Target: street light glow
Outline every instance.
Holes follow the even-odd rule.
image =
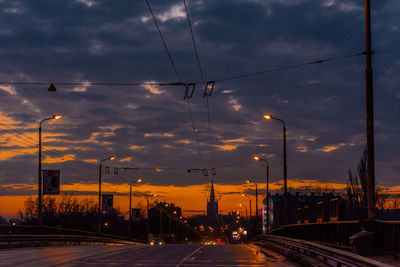
[[[138,180],[137,178],[137,183],[141,183],[142,181],[143,180],[139,178]]]
[[[258,156],[254,156],[253,159],[257,161],[261,160],[260,159],[260,157]]]
[[[115,156],[111,156],[110,155],[109,160],[115,160],[117,158]]]
[[[246,180],[246,183],[251,183],[251,181],[250,180]]]
[[[264,118],[268,120],[272,118],[272,116],[268,114],[266,114],[265,113]]]
[[[56,120],[57,120],[63,117],[61,116],[63,115],[57,114],[56,114],[51,117]]]

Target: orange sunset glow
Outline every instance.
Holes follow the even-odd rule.
[[[148,196],[155,194],[158,197],[150,197],[151,202],[156,201],[166,201],[177,205],[181,207],[185,216],[189,216],[199,214],[206,210],[206,202],[209,197],[210,191],[210,185],[206,184],[185,186],[177,186],[173,185],[167,186],[144,184],[135,184],[133,188],[133,207],[145,207]],[[222,184],[214,184],[216,196],[220,204],[220,210],[222,214],[226,214],[231,211],[239,209],[238,205],[244,202],[247,206],[248,198],[244,199],[241,195],[245,193],[252,196],[252,205],[255,205],[255,195],[254,186],[245,183],[236,185]],[[129,183],[113,184],[105,182],[102,185],[102,193],[114,193],[114,206],[120,210],[122,214],[128,215],[129,205]],[[35,197],[38,195],[29,195],[25,196],[0,196],[0,216],[15,216],[19,210],[23,209],[25,200],[29,197]],[[98,184],[75,183],[71,184],[61,185],[61,192],[65,191],[72,192],[72,195],[80,199],[85,198],[93,199],[97,203]],[[298,188],[309,187],[334,190],[341,190],[345,189],[346,185],[337,183],[322,183],[316,180],[294,180],[288,182],[289,188]],[[37,185],[21,184],[13,184],[0,187],[18,190],[24,189],[31,190],[37,190]],[[266,183],[258,183],[259,203],[260,208],[265,194]],[[271,191],[278,192],[282,187],[282,181],[271,183],[269,187]],[[186,212],[195,210],[197,212]]]

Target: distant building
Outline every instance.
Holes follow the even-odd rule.
[[[344,199],[337,195],[331,193],[319,195],[312,193],[308,195],[300,195],[297,191],[295,195],[288,193],[288,224],[318,223],[332,221],[339,221],[345,219],[346,215],[346,207]],[[283,224],[283,195],[276,194],[269,196],[269,209],[267,212],[267,197],[263,201],[262,224],[263,233],[267,233],[267,225],[270,231],[279,227]],[[268,214],[269,216],[269,222],[267,223]]]
[[[210,194],[210,198],[211,199],[207,200],[207,217],[212,221],[217,221],[218,219],[218,201],[215,200],[215,196],[213,184],[213,179],[212,181]]]

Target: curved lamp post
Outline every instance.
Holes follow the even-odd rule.
[[[42,123],[46,121],[54,119],[55,121],[63,117],[59,114],[56,114],[51,117],[40,120],[38,132],[39,130],[39,143],[38,150],[39,148],[38,163],[38,216],[39,226],[42,226],[42,159],[41,155],[42,151]]]
[[[111,156],[107,158],[101,160],[99,164],[99,193],[98,210],[98,233],[101,233],[101,219],[102,211],[101,194],[101,188],[102,170],[102,164],[104,161],[113,160],[117,157],[114,156]]]
[[[264,118],[267,120],[273,119],[281,122],[283,127],[283,161],[284,181],[284,202],[283,200],[284,206],[284,216],[283,220],[284,224],[287,224],[288,221],[286,220],[288,219],[287,214],[287,161],[286,150],[287,152],[286,145],[286,124],[283,119],[276,118],[269,114],[264,114]]]

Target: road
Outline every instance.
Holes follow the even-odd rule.
[[[250,266],[300,266],[284,257],[273,252],[266,254],[260,252],[254,247],[246,245],[232,245],[210,246],[196,245],[174,244],[160,246],[151,246],[147,245],[133,246],[82,246],[46,247],[7,249],[0,250],[0,266],[7,266],[105,266],[109,265],[124,266],[198,266]]]

